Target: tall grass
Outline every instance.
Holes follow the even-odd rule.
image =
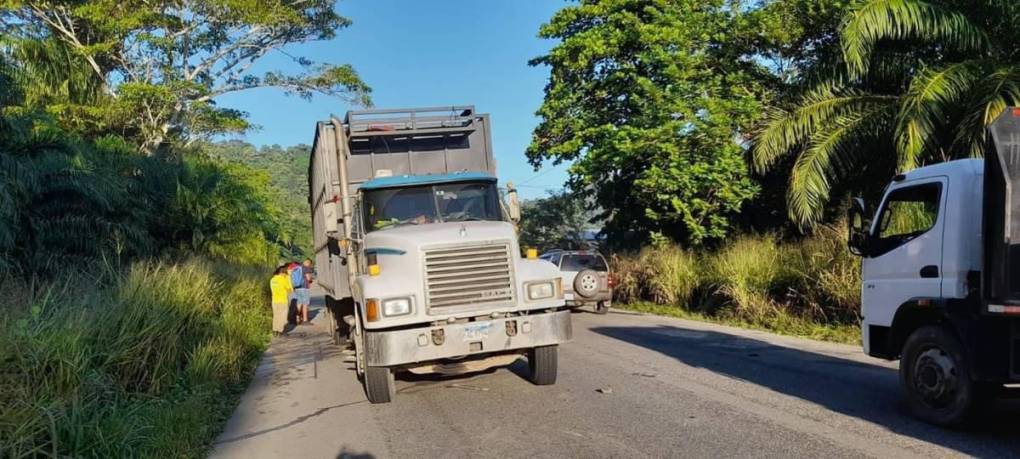
[[[265,285],[261,270],[199,260],[178,263],[140,262],[123,273],[109,270],[68,274],[43,286],[9,279],[0,286],[4,303],[0,309],[0,432],[1,457],[200,457],[231,410],[239,389],[268,340],[269,312],[265,302]]]
[[[845,331],[859,324],[860,285],[859,262],[846,249],[842,231],[838,228],[821,228],[812,236],[801,240],[784,242],[774,235],[745,235],[734,239],[715,251],[696,254],[673,246],[646,248],[637,254],[613,257],[617,286],[614,292],[618,303],[639,305],[644,310],[666,311],[663,306],[682,310],[677,315],[711,318],[783,332],[845,341],[852,338]],[[839,332],[829,333],[818,328],[830,327]]]
[[[615,289],[616,301],[631,302],[649,298],[657,303],[666,304],[688,305],[691,300],[700,281],[700,273],[696,266],[698,260],[692,253],[675,246],[648,247],[633,257],[613,256],[613,261],[617,285]]]

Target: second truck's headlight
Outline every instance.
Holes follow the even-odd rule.
[[[527,295],[529,300],[538,300],[551,298],[556,295],[556,287],[554,281],[549,281],[545,282],[535,282],[527,285]]]
[[[390,299],[383,301],[383,315],[389,317],[409,314],[411,311],[411,302],[409,298],[397,298],[395,299]]]

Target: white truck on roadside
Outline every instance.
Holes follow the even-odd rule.
[[[456,374],[509,364],[523,355],[528,359],[533,384],[556,383],[559,345],[571,339],[571,322],[558,270],[531,251],[523,257],[515,229],[521,211],[512,187],[504,204],[497,183],[488,115],[476,113],[471,105],[433,108],[351,111],[341,120],[335,117],[317,124],[309,172],[313,238],[319,285],[324,289],[330,327],[336,344],[353,344],[357,372],[372,403],[388,403],[394,396],[395,372]]]
[[[1008,108],[990,127],[983,159],[964,159],[922,167],[895,177],[886,189],[873,219],[867,218],[866,204],[860,199],[853,200],[849,213],[850,228],[849,243],[851,251],[862,257],[862,324],[864,349],[871,356],[900,361],[900,376],[911,411],[920,418],[939,425],[956,425],[967,421],[983,401],[992,400],[1005,384],[1020,382],[1020,109]]]

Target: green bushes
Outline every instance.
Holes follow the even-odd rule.
[[[615,293],[617,302],[636,304],[648,302],[645,309],[664,310],[650,305],[678,307],[685,312],[785,332],[815,336],[824,335],[840,340],[856,339],[856,333],[848,334],[845,329],[857,326],[860,300],[859,262],[846,250],[839,228],[820,228],[814,235],[803,240],[783,243],[772,235],[747,235],[736,238],[716,251],[697,254],[674,246],[650,247],[635,255],[612,258],[617,282]],[[833,335],[818,330],[819,325],[834,327],[843,330]]]
[[[8,279],[0,288],[5,303],[0,308],[0,406],[0,457],[21,457],[41,455],[80,457],[116,457],[131,456],[200,457],[234,406],[236,394],[268,340],[269,311],[265,303],[264,273],[259,269],[195,260],[175,264],[152,262],[137,263],[122,274],[106,269],[99,275],[75,273],[43,286]]]
[[[203,254],[239,263],[271,264],[291,251],[276,197],[272,194],[268,174],[243,165],[209,157],[199,148],[174,153],[180,157],[139,156],[135,146],[114,135],[88,140],[61,128],[56,120],[42,113],[22,113],[4,118],[4,109],[0,106],[0,121],[18,125],[5,131],[0,124],[0,269],[31,275],[44,275],[64,269],[69,262],[85,265],[104,259],[135,260],[172,255]]]

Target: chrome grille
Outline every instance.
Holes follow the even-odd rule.
[[[425,250],[426,303],[430,309],[474,305],[490,305],[498,303],[512,302],[514,298],[514,288],[509,243],[493,243],[491,244],[434,248]]]

